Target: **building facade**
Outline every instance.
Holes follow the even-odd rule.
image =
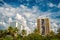
[[[37,19],[37,27],[38,33],[40,33],[42,35],[49,35],[50,29],[50,23],[49,18],[42,18],[40,19],[41,18]]]

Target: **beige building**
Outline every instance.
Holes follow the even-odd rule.
[[[40,33],[42,35],[49,35],[50,29],[50,23],[49,18],[40,18],[42,19],[38,18],[37,21],[37,25],[38,33]]]

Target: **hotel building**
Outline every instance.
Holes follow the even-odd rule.
[[[40,18],[42,19],[38,18],[37,21],[37,29],[39,34],[40,32],[40,35],[49,35],[50,29],[50,23],[49,18]]]

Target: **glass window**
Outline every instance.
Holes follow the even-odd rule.
[[[42,26],[42,35],[46,34],[45,33],[45,28],[46,27]]]
[[[41,23],[43,26],[44,22],[44,19],[41,19]]]

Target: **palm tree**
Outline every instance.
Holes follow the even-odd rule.
[[[15,27],[13,31],[14,33],[15,38],[16,37],[18,32],[18,29],[16,28]]]
[[[8,31],[8,35],[12,35],[13,31],[13,28],[10,26],[7,31]]]
[[[60,28],[57,30],[58,34],[60,34]]]
[[[10,26],[7,31],[8,31],[8,35],[16,36],[15,35],[17,34],[18,30],[17,28],[13,28]]]
[[[0,30],[0,39],[3,35],[3,30]]]
[[[26,30],[23,29],[21,33],[21,35],[24,39],[24,36],[26,36]]]
[[[17,36],[18,30],[17,28],[12,28],[11,25],[8,29],[8,35],[14,36],[13,37],[13,39],[16,40]]]
[[[55,35],[53,31],[51,31],[50,34],[50,36],[54,36]]]
[[[36,34],[40,34],[37,28],[35,28],[34,33]]]
[[[6,30],[0,30],[0,38],[3,37],[5,37],[7,34]]]

